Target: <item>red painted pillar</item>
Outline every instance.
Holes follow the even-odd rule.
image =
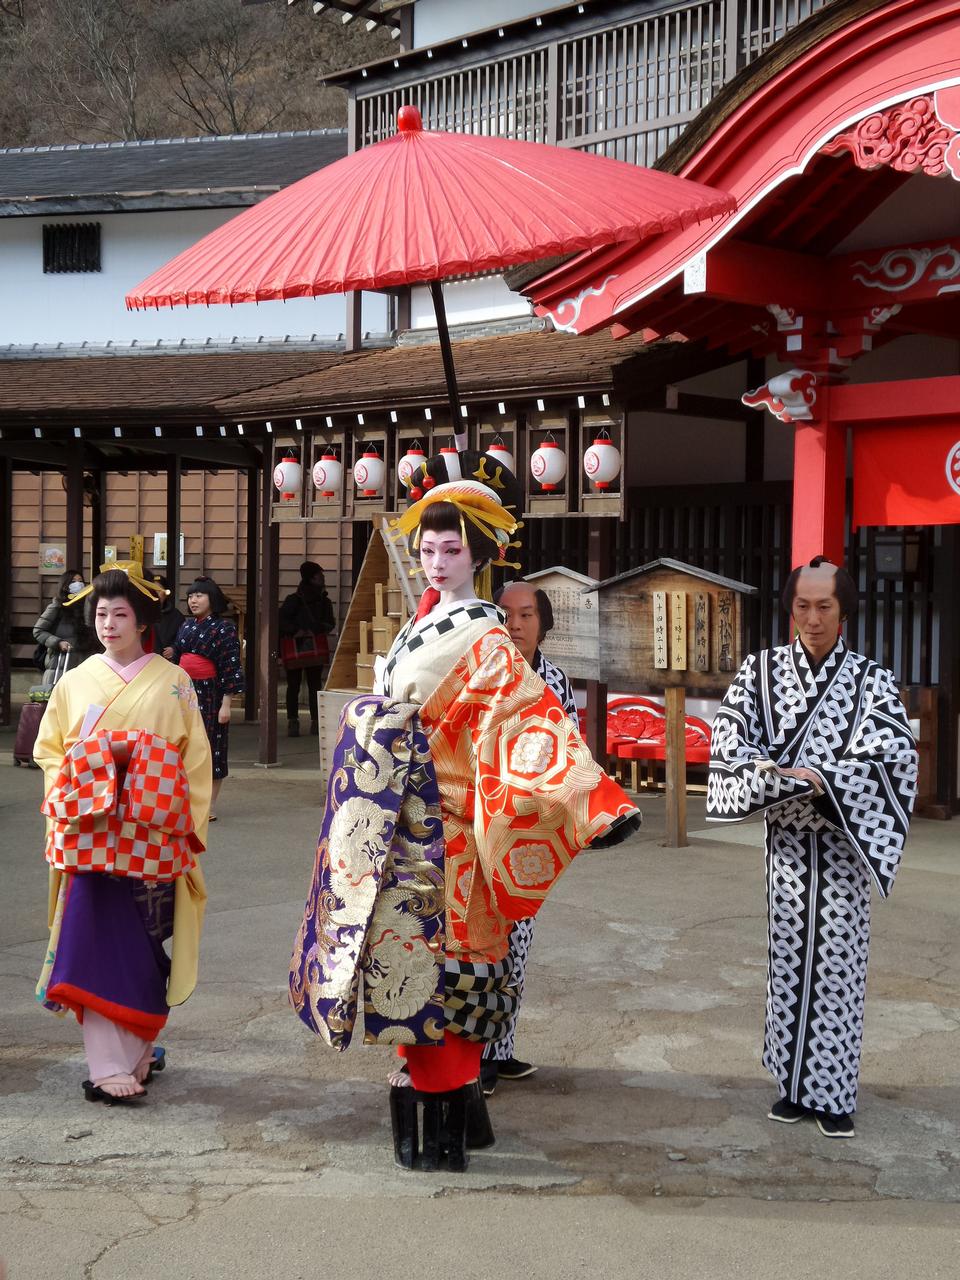
[[[823,388],[816,408],[824,414],[824,420],[814,423],[798,423],[795,428],[792,547],[792,566],[809,562],[814,556],[824,555],[834,562],[842,565],[845,556],[846,474],[847,454],[845,425],[829,422],[829,389]]]

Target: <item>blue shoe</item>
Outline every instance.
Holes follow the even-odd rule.
[[[149,1067],[145,1083],[149,1083],[155,1074],[164,1071],[166,1064],[166,1056],[165,1049],[159,1046],[154,1046],[153,1053],[153,1057]]]

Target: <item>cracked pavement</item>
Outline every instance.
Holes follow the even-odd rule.
[[[690,848],[662,849],[663,798],[644,796],[645,830],[620,850],[583,855],[563,878],[538,920],[517,1049],[541,1068],[526,1082],[502,1082],[490,1104],[498,1145],[474,1155],[466,1175],[404,1173],[392,1161],[385,1089],[388,1052],[360,1047],[340,1056],[310,1037],[286,1004],[286,966],[309,879],[322,801],[308,741],[287,744],[286,768],[266,772],[244,765],[252,729],[234,726],[234,765],[205,862],[210,898],[198,990],[171,1018],[163,1038],[169,1061],[141,1111],[89,1105],[79,1091],[84,1065],[77,1026],[38,1009],[32,996],[45,938],[45,865],[42,861],[38,774],[9,765],[12,735],[0,731],[0,815],[5,892],[0,903],[0,1246],[8,1280],[100,1280],[175,1267],[178,1277],[314,1276],[334,1265],[344,1277],[382,1276],[384,1268],[447,1262],[465,1279],[519,1263],[529,1277],[578,1277],[601,1268],[613,1276],[762,1276],[788,1256],[794,1277],[832,1275],[842,1249],[844,1277],[955,1276],[960,1233],[960,1092],[955,1064],[960,1002],[960,866],[955,823],[917,822],[893,898],[875,906],[858,1132],[854,1142],[828,1142],[809,1124],[777,1126],[764,1118],[775,1091],[760,1065],[765,953],[760,828],[705,830],[701,801],[690,798]],[[436,1219],[426,1206],[456,1199],[455,1218]]]

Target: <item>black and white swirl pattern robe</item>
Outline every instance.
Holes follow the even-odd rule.
[[[814,664],[799,640],[748,657],[728,691],[713,725],[707,808],[708,821],[733,822],[764,813],[768,912],[768,976],[763,1064],[777,1080],[782,1098],[836,1115],[856,1110],[869,936],[871,883],[883,899],[890,893],[902,853],[916,792],[917,748],[891,672],[847,648],[842,637],[820,665]],[[822,779],[823,794],[817,797],[811,784],[759,766],[766,760],[784,768],[808,767]]]

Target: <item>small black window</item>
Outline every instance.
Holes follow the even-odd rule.
[[[43,225],[43,272],[50,273],[100,272],[101,268],[101,227],[99,223]]]

